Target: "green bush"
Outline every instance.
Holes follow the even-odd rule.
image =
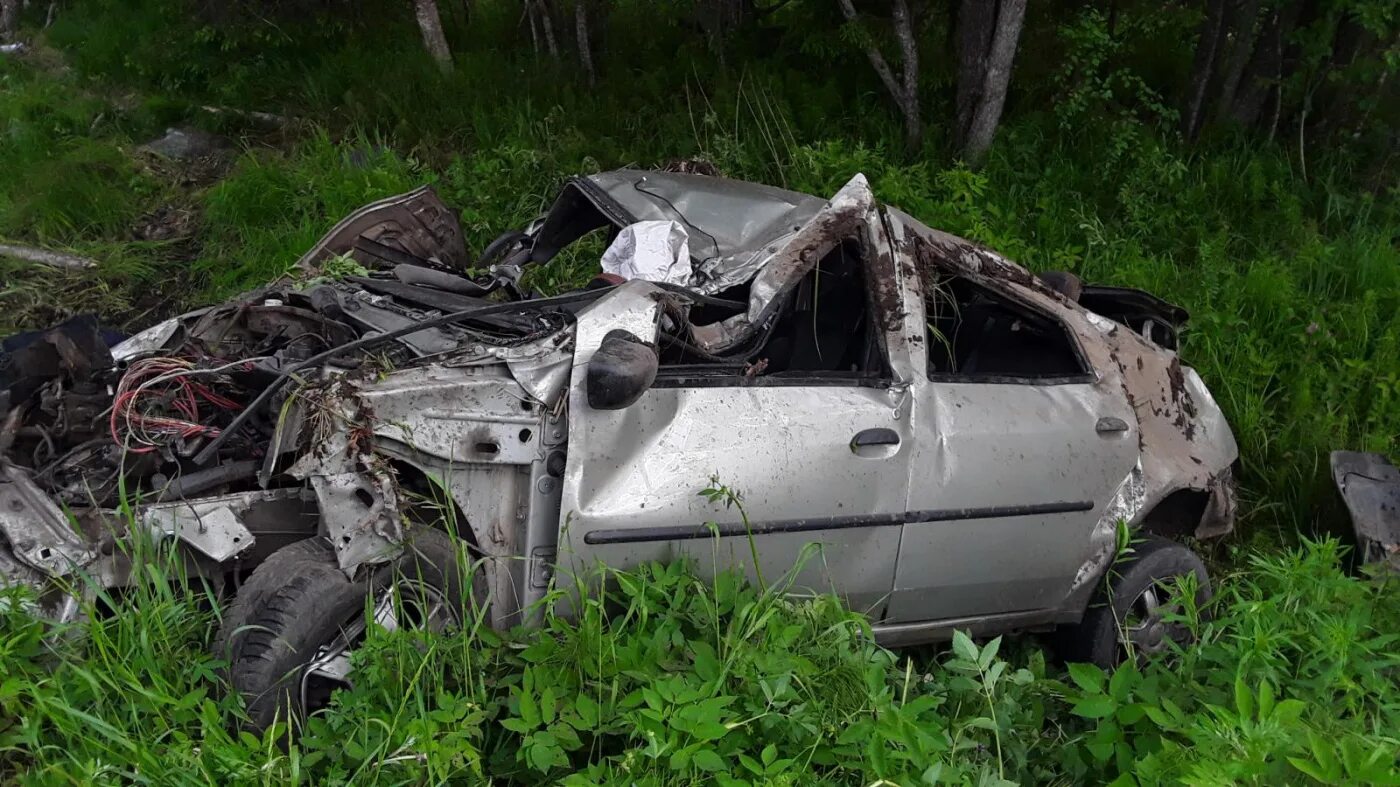
[[[157,182],[142,171],[122,147],[125,139],[93,139],[93,130],[118,123],[104,102],[72,95],[70,86],[34,77],[28,70],[0,61],[0,173],[0,237],[32,239],[41,242],[67,244],[82,240],[125,240],[137,218],[151,203],[159,189]]]
[[[193,271],[210,283],[203,298],[224,297],[262,285],[289,272],[298,258],[342,217],[367,203],[415,188],[426,177],[419,166],[366,137],[336,145],[321,131],[285,153],[255,149],[243,154],[230,174],[204,196],[207,231],[200,258],[193,264]]]

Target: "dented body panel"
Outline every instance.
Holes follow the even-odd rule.
[[[1124,325],[1095,314],[1045,286],[1024,269],[997,254],[966,241],[923,226],[897,211],[892,211],[915,238],[917,264],[958,271],[1015,294],[1064,323],[1072,333],[1092,369],[1095,387],[1105,393],[1117,390],[1132,411],[1137,430],[1146,490],[1139,514],[1145,515],[1155,504],[1173,492],[1190,488],[1210,495],[1210,502],[1192,534],[1202,538],[1220,536],[1232,530],[1235,503],[1229,468],[1238,456],[1238,447],[1221,410],[1194,370],[1182,364],[1176,352],[1155,344]],[[1141,518],[1135,515],[1129,522],[1136,525]]]
[[[700,176],[621,171],[571,180],[545,218],[488,249],[495,282],[482,284],[449,272],[469,260],[453,215],[427,190],[368,205],[338,226],[301,261],[309,269],[338,253],[395,268],[301,290],[276,289],[158,326],[111,353],[121,365],[195,341],[263,347],[268,327],[366,350],[354,357],[279,350],[248,371],[296,387],[274,396],[272,385],[251,405],[267,409],[263,425],[229,424],[229,433],[263,435],[255,477],[206,444],[230,480],[203,496],[139,507],[143,533],[181,541],[197,574],[235,577],[289,539],[326,538],[349,575],[368,571],[399,554],[406,526],[428,522],[466,541],[486,574],[493,626],[535,621],[551,586],[573,589],[599,563],[624,570],[652,560],[688,559],[701,575],[734,568],[799,593],[836,592],[870,617],[879,640],[897,646],[938,639],[958,626],[981,634],[1077,621],[1113,557],[1119,522],[1153,531],[1165,500],[1198,538],[1222,535],[1233,524],[1235,443],[1217,403],[1174,349],[1179,310],[1145,296],[1104,291],[1094,297],[1122,306],[1119,321],[1102,316],[991,251],[924,226],[898,210],[880,207],[862,175],[828,199]],[[479,294],[517,291],[511,279],[520,266],[543,263],[582,235],[645,220],[672,221],[686,228],[695,288],[633,280],[549,301],[491,302]],[[100,536],[77,531],[22,468],[11,466],[0,485],[0,502],[13,498],[25,509],[0,510],[0,571],[7,580],[37,586],[79,570],[121,584],[120,550],[100,550]],[[607,337],[625,336],[656,356],[644,390],[613,410],[590,406],[587,369]],[[1058,341],[1059,367],[1014,369],[1017,336]]]

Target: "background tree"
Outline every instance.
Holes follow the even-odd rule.
[[[446,38],[436,0],[414,0],[415,15],[423,40],[425,48],[443,72],[451,72],[453,65],[452,56]]]
[[[21,0],[0,0],[0,42],[8,42],[14,38],[17,27]]]
[[[1026,10],[1026,0],[962,0],[958,13],[957,144],[962,156],[973,165],[979,164],[992,144],[1003,111]]]
[[[1331,134],[1369,122],[1381,105],[1394,99],[1394,73],[1400,65],[1400,4],[1392,0],[1205,0],[1190,79],[1182,100],[1181,131],[1189,141],[1198,138],[1210,121],[1253,131],[1271,139],[1287,126],[1298,136],[1301,156],[1308,133]]]
[[[584,76],[588,81],[588,87],[594,87],[598,82],[598,72],[594,68],[594,43],[592,43],[592,32],[589,26],[589,16],[592,12],[589,8],[589,0],[578,0],[574,5],[574,35],[578,43],[578,62],[584,71]]]
[[[529,23],[534,49],[537,53],[543,51],[547,52],[550,57],[557,59],[559,55],[559,48],[555,34],[551,8],[547,0],[524,0],[524,14]]]
[[[867,58],[894,100],[904,119],[906,147],[913,152],[922,146],[923,128],[920,115],[918,46],[913,18],[907,0],[892,0],[891,22],[901,53],[902,77],[898,80],[875,42],[869,40],[864,47]],[[840,8],[848,23],[857,23],[858,14],[851,0],[837,0]]]

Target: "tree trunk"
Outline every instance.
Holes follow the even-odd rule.
[[[703,32],[708,46],[723,59],[725,43],[732,32],[740,28],[756,11],[752,0],[695,0],[694,20]],[[776,10],[775,6],[768,11]]]
[[[452,56],[444,32],[436,0],[414,0],[416,17],[422,36],[425,48],[436,62],[443,73],[450,73],[453,66]]]
[[[872,44],[866,48],[867,58],[901,111],[905,122],[905,142],[911,152],[922,146],[922,127],[918,89],[918,55],[912,17],[907,0],[893,0],[893,24],[903,60],[902,82],[896,79],[892,70],[878,48]],[[837,0],[841,10],[848,22],[853,22],[858,18],[852,0]]]
[[[893,0],[893,20],[896,36],[899,41],[903,63],[903,93],[901,97],[901,110],[905,118],[906,132],[906,145],[911,152],[916,151],[922,147],[922,132],[921,111],[918,88],[918,50],[914,30],[913,18],[906,0]]]
[[[577,0],[575,10],[576,34],[580,60],[590,88],[596,84],[596,76],[592,56],[587,16],[587,0]]]
[[[1284,65],[1284,51],[1286,43],[1297,23],[1303,3],[1293,2],[1276,11],[1265,27],[1229,110],[1229,119],[1244,127],[1253,127],[1259,120],[1267,101],[1271,89],[1281,84],[1283,79],[1292,71]]]
[[[1338,130],[1351,126],[1357,115],[1357,106],[1351,81],[1345,80],[1334,83],[1330,81],[1324,83],[1318,99],[1318,131],[1325,137]],[[1327,67],[1328,72],[1343,71],[1352,67],[1357,61],[1375,48],[1380,40],[1353,18],[1344,18],[1338,22]]]
[[[1189,140],[1194,139],[1201,128],[1208,90],[1215,71],[1215,66],[1224,35],[1223,20],[1226,0],[1207,0],[1207,13],[1199,34],[1190,79],[1181,114],[1182,135]]]
[[[533,0],[532,7],[538,16],[544,36],[547,51],[551,57],[557,59],[559,55],[559,49],[553,28],[551,11],[547,4],[547,0]]]
[[[1256,46],[1260,0],[1245,0],[1232,21],[1231,26],[1234,40],[1224,67],[1216,116],[1225,117],[1233,105],[1238,87]]]
[[[532,4],[527,3],[525,10],[525,17],[529,25],[533,52],[537,55],[541,52],[540,43],[540,36],[536,16],[533,10]]]
[[[981,97],[971,122],[964,151],[965,159],[974,166],[979,165],[991,145],[998,127],[1008,88],[1012,68],[1024,19],[1027,0],[1004,0],[999,5],[996,28],[987,62]]]
[[[956,18],[958,61],[956,94],[954,139],[959,150],[965,146],[973,117],[981,98],[985,78],[986,62],[995,31],[998,3],[994,0],[961,0]]]
[[[7,42],[12,40],[17,32],[18,18],[20,7],[20,0],[0,0],[0,42]]]

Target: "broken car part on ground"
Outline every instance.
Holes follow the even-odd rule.
[[[1159,581],[1205,570],[1190,551],[1166,539],[1219,536],[1233,527],[1235,441],[1210,392],[1174,351],[1185,312],[1141,291],[1084,285],[1068,273],[1038,278],[996,254],[877,204],[861,175],[829,199],[699,175],[621,171],[571,179],[543,218],[469,258],[456,217],[426,188],[369,205],[341,222],[297,264],[302,277],[155,326],[109,348],[92,323],[74,323],[40,334],[6,371],[0,575],[33,587],[47,615],[74,615],[73,594],[127,582],[140,535],[174,543],[190,571],[228,589],[220,645],[256,725],[286,705],[305,711],[345,680],[368,602],[381,625],[447,626],[473,601],[497,628],[531,621],[553,582],[570,589],[598,563],[625,569],[646,561],[691,558],[698,572],[730,568],[788,578],[794,591],[834,589],[870,617],[878,640],[896,646],[940,639],[957,627],[979,634],[1055,627],[1083,657],[1111,662],[1127,648],[1159,648],[1164,638]],[[520,274],[597,230],[615,241],[587,289],[547,298],[523,292]],[[1115,555],[1120,521],[1156,541],[1114,572],[1115,602],[1089,608]],[[713,476],[743,494],[742,511],[698,494]]]
[[[1351,519],[1360,561],[1364,564],[1379,564],[1393,572],[1400,572],[1400,470],[1383,454],[1351,451],[1334,451],[1329,459],[1333,477]]]

